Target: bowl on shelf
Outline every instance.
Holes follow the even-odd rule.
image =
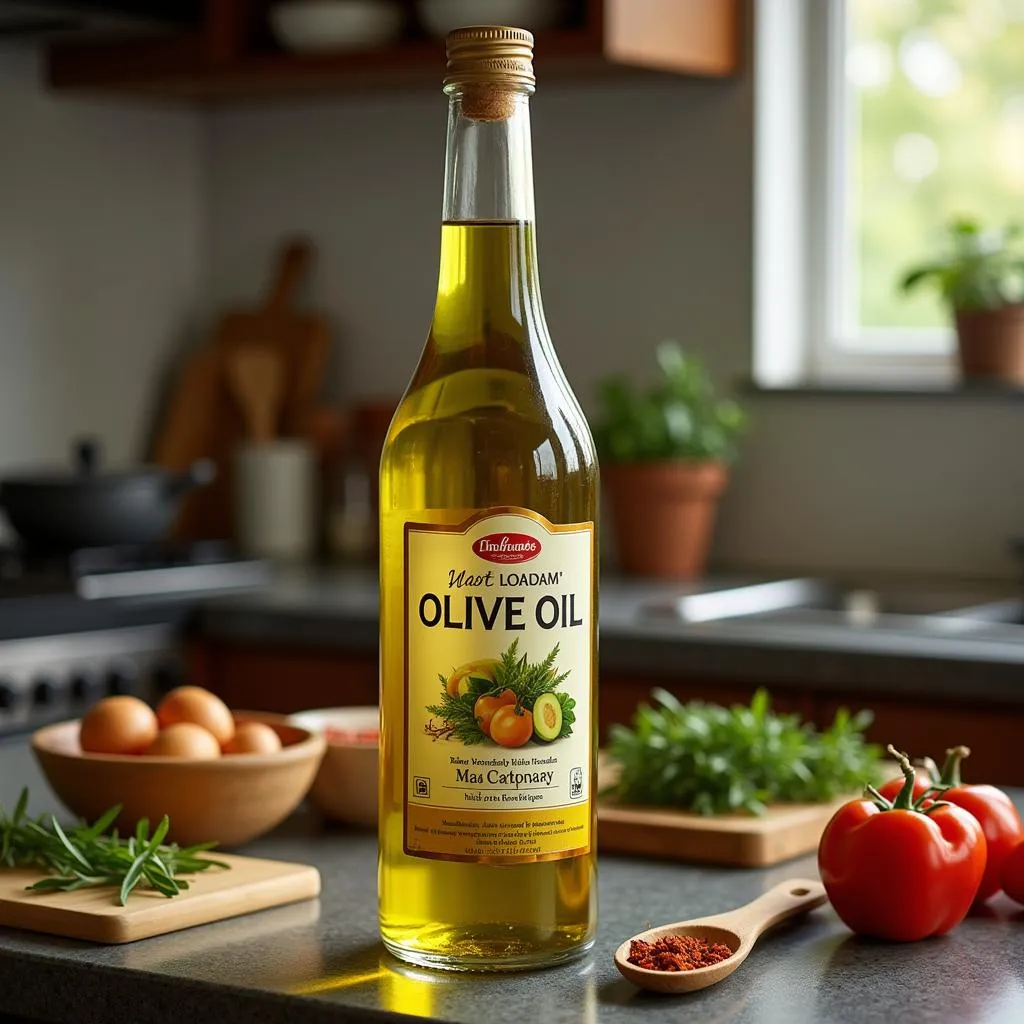
[[[75,814],[92,822],[116,803],[124,806],[116,824],[123,834],[144,816],[154,825],[165,813],[171,821],[169,839],[183,845],[212,841],[232,847],[249,841],[277,826],[298,806],[314,780],[326,746],[323,736],[289,723],[283,716],[236,711],[235,721],[259,721],[270,725],[282,741],[282,749],[276,753],[233,755],[211,760],[192,760],[176,757],[95,754],[81,751],[78,719],[41,728],[32,736],[32,749],[50,785],[63,804]]]
[[[364,706],[317,709],[294,714],[287,719],[291,724],[322,736],[326,741],[326,752],[309,794],[309,800],[327,819],[362,825],[374,825],[378,818],[378,746],[379,710],[377,706]]]
[[[276,38],[284,48],[297,53],[316,53],[367,50],[383,46],[399,38],[404,27],[405,9],[397,0],[286,0],[272,6],[268,15],[270,26]]]
[[[569,7],[568,0],[417,0],[417,14],[420,24],[431,35],[442,38],[458,27],[493,24],[519,27],[535,32],[556,27],[564,23]]]

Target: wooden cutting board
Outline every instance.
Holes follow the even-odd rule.
[[[306,865],[218,853],[212,856],[231,865],[230,870],[213,869],[187,878],[191,888],[170,899],[149,890],[135,890],[125,907],[118,905],[114,888],[87,889],[69,893],[30,894],[24,888],[41,877],[37,871],[0,869],[0,925],[110,944],[125,943],[315,897],[320,893],[320,877],[316,868]]]
[[[297,240],[282,245],[270,286],[261,306],[228,310],[220,319],[210,344],[192,357],[178,378],[154,446],[153,461],[169,470],[181,471],[198,458],[212,458],[219,470],[213,485],[187,495],[174,532],[184,539],[229,537],[232,532],[232,462],[235,449],[247,436],[245,421],[227,380],[227,367],[233,353],[246,349],[267,350],[279,358],[283,380],[279,415],[272,428],[275,436],[306,436],[331,349],[331,329],[324,316],[295,310],[296,295],[313,262],[314,250],[308,242]]]
[[[837,808],[850,798],[845,797],[832,803],[776,805],[759,818],[744,814],[704,816],[666,809],[621,806],[603,801],[598,806],[598,844],[602,851],[740,867],[765,867],[814,851],[826,825]]]

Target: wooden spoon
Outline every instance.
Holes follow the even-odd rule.
[[[271,441],[276,435],[277,425],[283,393],[283,377],[280,355],[268,347],[251,346],[231,352],[227,358],[227,375],[232,392],[243,414],[249,436],[254,441],[263,443]]]
[[[721,981],[738,968],[747,957],[756,941],[764,931],[786,919],[806,912],[825,903],[827,898],[822,882],[803,879],[791,879],[779,884],[749,904],[718,915],[670,924],[647,930],[622,943],[613,956],[621,975],[639,987],[662,993],[681,993],[699,990]],[[652,942],[669,935],[686,935],[727,946],[733,951],[731,956],[713,965],[686,971],[657,971],[638,967],[628,961],[632,940]]]

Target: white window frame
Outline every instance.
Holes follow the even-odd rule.
[[[955,379],[953,330],[868,329],[853,337],[843,304],[842,275],[857,272],[855,241],[844,216],[847,128],[851,113],[845,86],[846,0],[761,0],[755,5],[755,156],[754,379],[763,386],[850,384],[890,387],[902,384],[947,385]]]

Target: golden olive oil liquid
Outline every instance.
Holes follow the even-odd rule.
[[[590,946],[596,922],[596,817],[592,803],[590,854],[511,865],[467,863],[411,857],[403,853],[404,738],[404,524],[409,520],[460,523],[476,510],[514,505],[535,511],[556,524],[597,522],[597,468],[589,431],[547,342],[537,287],[532,226],[522,222],[475,222],[443,224],[439,293],[430,335],[415,375],[392,425],[381,463],[381,700],[380,911],[383,942],[401,957],[424,965],[454,968],[499,969],[554,963]],[[596,752],[596,643],[591,684],[593,748]],[[591,795],[596,782],[591,764]]]

